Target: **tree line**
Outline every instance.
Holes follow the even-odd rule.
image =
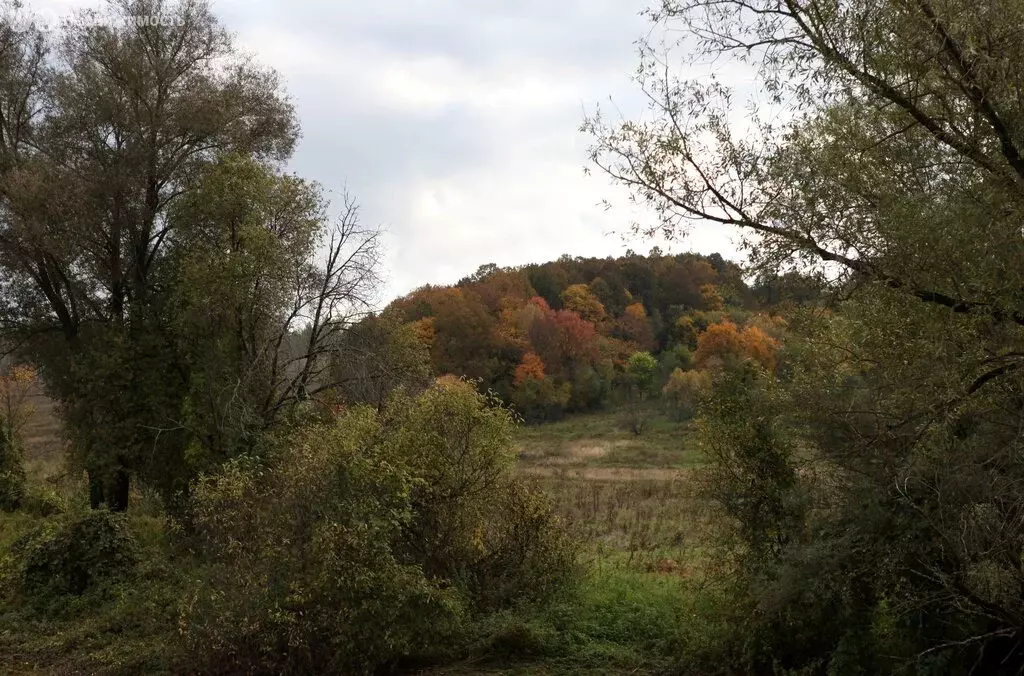
[[[791,290],[799,289],[799,274],[783,280],[765,276],[748,285],[740,267],[715,253],[707,257],[694,254],[666,255],[656,248],[647,257],[630,252],[620,258],[588,259],[565,256],[553,262],[510,268],[485,265],[453,286],[426,286],[392,302],[374,321],[389,322],[415,338],[426,352],[432,372],[470,378],[512,404],[529,421],[551,420],[570,412],[594,410],[627,397],[634,384],[628,360],[636,353],[652,353],[658,357],[649,389],[659,392],[676,369],[685,370],[704,365],[710,353],[743,352],[742,340],[766,355],[777,350],[778,327],[767,316],[767,310],[781,306],[784,292],[791,302],[808,300],[814,293],[794,298]],[[723,329],[736,334],[733,344],[711,347]],[[767,334],[754,325],[772,326]]]

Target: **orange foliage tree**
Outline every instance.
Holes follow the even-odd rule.
[[[589,322],[573,311],[562,310],[556,313],[555,322],[558,328],[559,346],[561,355],[564,361],[569,363],[582,361],[593,362],[598,358],[599,354],[598,338],[596,328],[593,323]]]
[[[515,370],[514,379],[514,385],[520,385],[530,379],[543,380],[545,376],[544,364],[540,357],[532,351],[529,351],[524,354],[520,363]]]
[[[695,359],[698,368],[706,368],[715,360],[723,362],[739,359],[751,359],[758,362],[765,368],[771,370],[775,368],[778,343],[757,327],[748,327],[742,331],[732,321],[724,321],[709,326],[698,338]]]

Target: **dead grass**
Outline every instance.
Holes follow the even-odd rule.
[[[615,411],[571,417],[559,422],[525,428],[521,432],[519,473],[532,479],[549,494],[557,511],[587,545],[588,555],[596,565],[626,565],[647,571],[675,574],[688,570],[703,549],[707,516],[696,490],[697,476],[703,462],[694,441],[692,428],[688,424],[674,422],[663,416],[652,415],[648,430],[637,438],[624,426],[619,414]]]
[[[26,470],[31,478],[38,481],[43,481],[59,473],[63,465],[64,453],[64,446],[61,423],[58,415],[56,403],[44,394],[38,383],[30,394],[29,404],[32,408],[32,414],[21,431],[23,444]]]
[[[615,410],[571,416],[557,422],[522,428],[519,439],[521,463],[525,466],[608,467],[635,468],[691,468],[703,464],[703,458],[693,442],[692,431],[688,423],[674,422],[656,409],[652,409],[647,427],[642,435],[634,436],[623,419],[623,414]]]

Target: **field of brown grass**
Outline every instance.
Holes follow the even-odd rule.
[[[62,464],[64,444],[62,434],[62,429],[55,402],[44,394],[41,387],[37,383],[29,395],[28,403],[32,412],[21,432],[24,446],[26,467],[30,475],[38,479],[44,478]]]

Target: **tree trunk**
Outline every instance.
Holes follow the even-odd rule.
[[[89,471],[88,475],[90,499],[90,508],[98,509],[105,504],[110,511],[121,512],[127,511],[129,502],[130,482],[128,471],[122,465],[113,470],[104,472],[94,471]]]

